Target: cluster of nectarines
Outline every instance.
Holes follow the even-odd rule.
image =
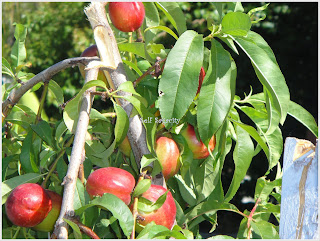
[[[5,205],[6,214],[11,222],[17,226],[26,227],[30,227],[36,230],[49,232],[53,230],[56,221],[60,212],[62,200],[61,196],[50,190],[45,189],[38,184],[30,183],[26,183],[16,187],[9,195]],[[127,171],[119,168],[111,167],[106,167],[94,171],[88,176],[86,184],[86,190],[92,199],[97,196],[101,196],[105,193],[110,193],[116,196],[132,208],[132,193],[136,185],[136,179]],[[151,185],[149,189],[141,195],[152,202],[156,202],[159,197],[168,191],[165,202],[160,208],[151,212],[144,212],[138,209],[138,213],[139,217],[137,221],[140,225],[144,226],[153,221],[158,225],[162,225],[170,229],[173,227],[176,216],[176,207],[175,202],[170,191],[161,186],[155,185]],[[114,26],[121,31],[126,32],[133,32],[140,28],[143,22],[145,14],[144,5],[140,2],[109,2],[109,16]],[[163,176],[167,180],[177,174],[181,165],[180,161],[181,155],[179,146],[169,133],[164,134],[157,134],[155,146],[155,152],[162,167]],[[189,148],[193,153],[193,159],[202,159],[209,156],[209,152],[206,146],[197,137],[193,126],[189,124],[179,133],[184,137]],[[96,45],[92,45],[81,54],[82,57],[91,57],[98,56],[98,50]],[[120,151],[126,156],[130,156],[131,148],[127,137],[119,146]],[[200,71],[197,94],[199,93],[205,74],[203,66]],[[214,135],[208,144],[211,152],[215,145]],[[99,71],[98,78],[107,82],[103,72]],[[81,66],[80,71],[83,77],[85,75],[83,66]]]

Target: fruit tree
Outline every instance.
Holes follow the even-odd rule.
[[[263,36],[253,30],[254,26],[263,22],[268,4],[245,10],[240,2],[222,2],[208,3],[214,11],[201,22],[204,33],[191,28],[187,23],[188,9],[175,2],[92,2],[82,10],[92,37],[77,56],[61,60],[38,73],[29,72],[28,39],[34,32],[28,33],[28,26],[19,23],[15,24],[14,40],[9,57],[2,58],[2,72],[9,81],[3,82],[2,103],[2,168],[3,238],[122,238],[140,239],[167,238],[184,239],[203,238],[202,223],[211,224],[210,234],[218,227],[220,213],[231,212],[241,218],[237,234],[209,235],[216,239],[229,238],[278,238],[280,215],[283,141],[282,130],[288,115],[292,116],[317,138],[318,134],[316,121],[306,109],[291,100],[289,88],[272,49]],[[252,162],[259,162],[266,166],[264,174],[257,179],[253,197],[253,208],[242,210],[233,202]],[[238,68],[236,59],[239,55],[247,57],[255,74],[253,81],[258,87],[246,94],[236,88],[241,82],[237,72],[248,70]],[[63,70],[73,71],[82,87],[70,98],[61,84],[69,80],[57,80]],[[34,92],[40,93],[39,98],[28,107],[21,99]],[[223,180],[228,159],[232,162],[232,179],[226,184]],[[76,39],[78,30],[71,19],[65,19],[63,25],[70,24]],[[45,112],[54,107],[54,117]]]

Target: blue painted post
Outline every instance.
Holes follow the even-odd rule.
[[[285,142],[283,165],[283,172],[281,198],[280,232],[279,233],[281,239],[319,239],[318,192],[318,142],[316,148],[311,142],[288,137]]]

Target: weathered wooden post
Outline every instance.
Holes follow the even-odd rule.
[[[319,230],[318,226],[319,222],[318,209],[318,141],[316,147],[309,141],[288,137],[285,142],[282,185],[281,200],[280,232],[279,234],[281,239],[319,239]]]

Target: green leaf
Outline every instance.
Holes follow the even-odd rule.
[[[2,181],[4,181],[6,176],[6,172],[10,162],[13,161],[18,161],[19,156],[15,154],[16,155],[12,155],[8,156],[2,158]],[[3,145],[4,145],[3,141],[2,144]]]
[[[124,60],[122,60],[124,64],[125,64],[130,67],[140,76],[143,74],[140,70],[136,64],[130,61]],[[135,80],[135,76],[133,75],[134,76],[134,80]]]
[[[135,42],[133,43],[122,43],[118,44],[119,51],[130,52],[141,57],[145,59],[146,57],[145,52],[144,43]]]
[[[243,129],[239,126],[236,125],[235,128],[237,136],[237,139],[235,148],[233,153],[233,157],[235,166],[233,177],[227,193],[225,196],[225,202],[229,202],[233,197],[236,193],[240,186],[241,182],[245,176],[250,165],[254,154],[254,146],[251,139],[249,134]]]
[[[271,134],[266,133],[264,132],[268,132],[268,122],[267,115],[268,114],[263,111],[257,110],[251,107],[245,106],[240,107],[240,108],[250,119],[256,123],[257,127],[265,138],[269,149],[269,153],[270,155],[268,158],[269,163],[269,167],[268,170],[269,170],[275,166],[279,160],[282,153],[283,147],[283,141],[282,134],[280,129],[277,125]]]
[[[6,118],[6,121],[13,123],[13,124],[17,124],[21,126],[26,130],[28,129],[31,123],[34,123],[36,116],[35,112],[33,111],[28,107],[24,105],[18,104],[13,107],[10,113]]]
[[[186,182],[181,176],[181,175],[178,174],[173,177],[173,179],[174,177],[177,181],[180,193],[184,201],[190,205],[191,206],[195,206],[197,203],[197,199],[196,195],[191,187]]]
[[[77,122],[79,115],[79,110],[82,97],[83,93],[88,89],[97,86],[101,87],[106,89],[106,83],[101,80],[94,80],[87,82],[82,88],[75,98],[69,101],[65,107],[63,114],[63,119],[68,129],[74,133],[76,129]]]
[[[49,163],[51,158],[56,154],[58,153],[55,151],[49,150],[47,147],[45,150],[41,151],[40,156],[40,169],[43,168],[47,168],[47,164]]]
[[[259,144],[265,153],[268,159],[270,159],[270,153],[267,144],[265,142],[258,133],[256,129],[249,125],[244,124],[240,122],[234,120],[230,120],[235,124],[238,125],[249,133],[252,138]]]
[[[273,51],[272,50],[268,44],[264,39],[262,36],[257,33],[253,31],[249,31],[247,36],[246,38],[254,43],[263,50],[264,50],[267,55],[269,56],[270,60],[274,62],[277,66],[278,64],[276,58]]]
[[[58,144],[59,144],[62,138],[62,135],[67,131],[67,127],[64,122],[65,121],[61,121],[57,127],[55,133],[55,139]],[[60,147],[62,147],[61,145]]]
[[[75,211],[78,215],[80,214],[86,209],[95,205],[100,206],[110,211],[114,217],[118,219],[120,224],[121,228],[126,236],[128,237],[132,231],[133,226],[134,222],[133,221],[133,217],[131,212],[127,205],[120,199],[114,195],[109,193],[105,193],[102,197],[97,197],[92,200],[91,203],[86,205]]]
[[[52,129],[49,124],[45,121],[41,120],[43,121],[38,122],[36,125],[32,124],[31,127],[34,132],[44,141],[50,146],[52,147],[54,146],[54,142],[52,133]]]
[[[263,6],[251,9],[247,14],[248,14],[250,18],[253,14],[254,13],[259,11],[263,11],[263,10],[267,9],[267,7],[271,4],[270,3],[263,5]]]
[[[119,145],[125,138],[126,137],[129,126],[129,120],[127,115],[125,111],[121,106],[114,102],[114,108],[116,112],[117,116],[117,119],[116,124],[114,129],[114,133],[115,137],[116,145]]]
[[[111,145],[106,149],[103,144],[99,141],[92,142],[90,146],[87,141],[85,146],[87,155],[92,163],[98,166],[102,167],[106,167],[110,166],[110,162],[108,159],[114,151],[115,147],[115,141],[113,141]]]
[[[239,55],[239,53],[235,45],[233,40],[230,37],[226,36],[228,37],[222,36],[218,36],[218,38],[224,42],[224,43],[238,55]]]
[[[148,104],[148,106],[151,106],[157,100],[158,96],[158,86],[159,80],[151,78],[147,78],[139,83],[136,87],[136,91],[147,100]]]
[[[62,88],[53,80],[50,80],[48,87],[49,89],[55,97],[56,102],[57,100],[58,105],[62,105],[64,102],[64,97]]]
[[[122,91],[130,93],[137,95],[137,93],[132,83],[132,82],[127,81],[123,83],[118,87],[117,91]]]
[[[257,77],[268,92],[272,105],[277,111],[281,117],[281,123],[284,123],[286,116],[290,99],[290,95],[289,90],[286,83],[283,75],[279,67],[270,56],[270,49],[264,45],[263,49],[259,44],[256,43],[254,38],[249,38],[252,36],[250,35],[246,38],[242,37],[238,37],[234,38],[235,42],[240,46],[250,59],[255,70]]]
[[[24,25],[20,24],[16,24],[15,32],[14,35],[15,39],[15,43],[13,44],[11,54],[11,58],[13,62],[13,66],[16,67],[22,64],[26,58],[26,54],[25,41],[27,33],[27,29]]]
[[[213,4],[215,7],[217,11],[219,16],[219,17],[220,22],[223,16],[223,7],[224,3],[222,2],[213,2]]]
[[[239,211],[235,205],[228,203],[221,203],[215,200],[210,201],[212,202],[203,202],[199,204],[186,213],[186,218],[190,221],[209,212],[221,210],[230,211],[238,213]]]
[[[160,19],[159,14],[154,2],[144,2],[145,12],[145,27],[147,28],[155,26],[158,26],[160,22]],[[145,40],[146,46],[153,39],[156,34],[156,31],[152,30],[147,32],[144,30]]]
[[[301,123],[306,127],[317,137],[318,137],[318,127],[316,122],[313,116],[305,109],[303,107],[292,101],[289,102],[288,114],[290,115]]]
[[[32,173],[29,173],[22,175],[11,178],[3,182],[2,181],[1,189],[1,193],[2,197],[3,197],[13,190],[16,187],[22,184],[27,183],[37,183],[41,177],[45,175],[45,174]]]
[[[143,230],[141,231],[137,237],[137,239],[150,239],[156,235],[161,232],[168,231],[169,229],[161,225],[156,225],[153,220],[151,223],[147,224]]]
[[[164,203],[166,201],[168,190],[158,198],[156,202],[152,204],[153,209],[154,207],[153,211],[154,211],[160,208]]]
[[[177,209],[176,214],[176,220],[178,225],[181,226],[185,223],[186,219],[185,214],[184,216],[184,212],[182,208],[178,202],[179,201],[175,200],[176,208],[177,208],[176,211]]]
[[[138,210],[141,212],[145,213],[149,213],[153,212],[157,210],[163,205],[166,200],[167,195],[168,191],[168,190],[158,198],[156,202],[153,202],[144,197],[140,197],[138,201]]]
[[[281,130],[278,126],[272,133],[268,135],[266,133],[265,138],[269,148],[270,154],[269,162],[269,166],[268,170],[272,169],[278,162],[279,161],[282,154],[283,148],[283,139]]]
[[[261,204],[264,204],[268,202],[270,194],[275,187],[281,186],[282,180],[283,179],[277,179],[273,181],[267,180],[266,180],[264,176],[258,179],[256,184],[254,197],[256,202],[259,198],[261,200]]]
[[[265,108],[263,106],[263,109],[257,109],[247,106],[241,106],[240,109],[242,111],[256,124],[257,128],[260,132],[266,132],[268,128],[268,115],[266,112]]]
[[[141,172],[143,171],[143,167],[144,168],[156,160],[156,156],[155,158],[152,154],[146,154],[142,156],[140,163],[141,166],[140,171]]]
[[[204,82],[201,88],[197,109],[197,124],[201,140],[207,145],[212,137],[224,122],[232,105],[235,93],[236,75],[236,67],[234,61],[232,61],[229,53],[224,49],[220,43],[214,40],[212,42],[209,66]]]
[[[126,99],[126,100],[130,102],[138,112],[140,116],[143,121],[142,122],[146,130],[146,135],[147,143],[148,147],[151,152],[155,149],[153,148],[154,144],[154,136],[156,129],[157,124],[156,126],[154,115],[149,112],[149,111],[143,103],[143,102],[147,102],[137,93],[135,95],[131,96],[117,96],[117,97]]]
[[[151,179],[144,179],[140,181],[135,188],[133,193],[132,195],[133,197],[137,197],[141,195],[149,189],[151,185]]]
[[[34,139],[33,138],[33,132],[31,131],[29,131],[23,142],[21,150],[20,159],[21,165],[23,169],[27,172],[39,172],[39,169],[37,165],[38,161],[38,156],[37,158],[36,152],[33,146]]]
[[[219,176],[219,169],[220,162],[215,160],[214,160],[210,159],[206,161],[196,168],[196,170],[193,175],[195,188],[197,196],[197,204],[199,203],[208,197],[213,191],[215,189],[218,182]]]
[[[189,30],[182,34],[168,55],[162,76],[162,77],[159,83],[159,91],[160,95],[159,100],[159,106],[161,115],[163,119],[168,120],[175,118],[179,119],[183,117],[195,97],[198,85],[199,75],[203,60],[203,50],[204,46],[202,36],[193,31]],[[167,129],[171,127],[173,123],[164,123]]]
[[[169,28],[165,26],[153,26],[151,27],[150,27],[146,29],[145,28],[145,32],[146,32],[153,29],[161,30],[166,32],[176,39],[177,40],[178,40],[178,36]]]
[[[65,218],[62,219],[69,225],[70,225],[70,226],[73,230],[74,232],[73,233],[75,238],[78,239],[82,239],[82,235],[80,229],[77,224],[72,221]]]
[[[222,31],[227,34],[229,34],[233,36],[246,36],[251,27],[251,22],[250,18],[247,14],[239,12],[228,12],[223,18],[221,23],[222,27]]]
[[[73,203],[74,209],[78,209],[86,204],[86,198],[89,199],[89,197],[87,193],[85,191],[84,185],[82,183],[79,178],[76,181],[76,187],[75,189]]]
[[[8,75],[13,78],[14,78],[14,74],[11,66],[7,60],[3,57],[2,58],[2,74],[4,74]]]
[[[156,2],[157,7],[161,10],[163,11],[163,12],[174,27],[177,31],[179,35],[181,35],[186,31],[187,31],[185,15],[184,14],[180,8],[177,2]]]
[[[273,108],[272,104],[269,97],[268,92],[265,90],[266,107],[268,115],[268,127],[266,131],[265,131],[267,135],[273,133],[278,126],[279,126],[280,120],[280,116],[277,112],[275,108]]]
[[[251,224],[253,231],[254,232],[259,235],[262,239],[279,239],[279,235],[274,225],[266,221],[261,220],[257,222],[253,221]]]

